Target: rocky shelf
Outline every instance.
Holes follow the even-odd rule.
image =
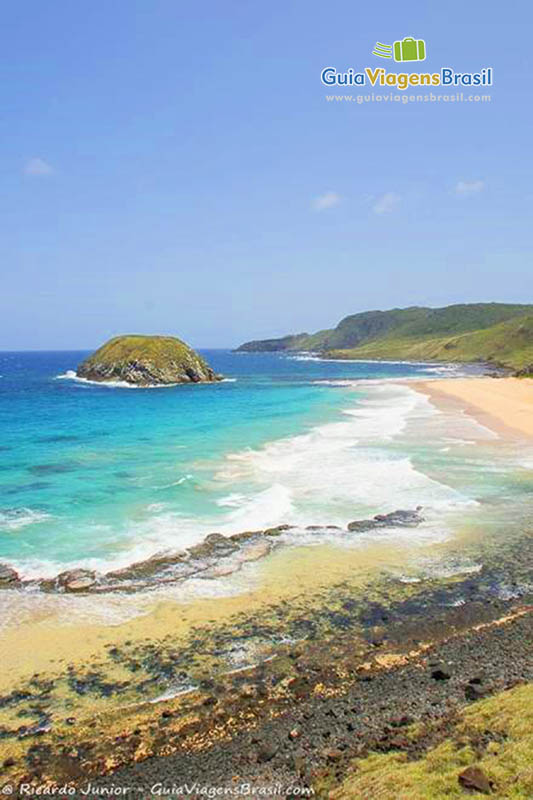
[[[245,563],[257,561],[266,556],[280,543],[279,537],[287,531],[295,530],[296,526],[283,524],[264,530],[243,532],[225,536],[220,533],[212,533],[206,536],[203,541],[180,552],[167,552],[157,553],[147,559],[118,570],[102,573],[82,568],[67,570],[50,579],[22,580],[17,571],[7,564],[0,564],[0,589],[34,588],[44,592],[81,593],[134,592],[170,583],[176,583],[192,577],[204,579],[222,578],[240,570]],[[342,533],[359,533],[386,528],[416,528],[424,521],[420,506],[413,510],[399,510],[386,514],[379,514],[370,519],[358,520],[349,523],[346,530],[334,525],[309,525],[304,530],[313,531],[337,530]]]

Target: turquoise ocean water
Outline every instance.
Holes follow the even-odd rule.
[[[525,447],[501,442],[496,435],[465,415],[440,413],[423,395],[396,380],[451,376],[462,372],[452,365],[322,361],[305,355],[241,354],[215,350],[202,353],[227,380],[219,384],[143,389],[100,386],[76,380],[71,372],[87,353],[0,353],[0,561],[15,565],[25,577],[50,576],[69,566],[88,566],[103,570],[124,566],[156,552],[191,545],[210,531],[236,532],[287,522],[297,525],[344,525],[352,519],[400,507],[425,506],[429,520],[420,535],[437,536],[447,532],[453,519],[493,510],[491,519],[510,502],[525,509],[531,488],[533,454]]]

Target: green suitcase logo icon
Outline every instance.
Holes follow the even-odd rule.
[[[405,37],[403,40],[395,41],[393,46],[394,60],[398,62],[411,61],[424,61],[426,57],[426,51],[425,40],[416,40],[411,37]]]

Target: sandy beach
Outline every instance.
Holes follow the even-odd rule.
[[[408,703],[405,718],[420,724],[439,716],[447,733],[456,709],[477,698],[468,681],[481,680],[483,696],[530,679],[531,598],[528,579],[532,540],[519,524],[520,506],[515,498],[515,526],[506,527],[505,544],[498,538],[500,506],[498,502],[461,505],[450,519],[428,507],[423,513],[436,531],[449,524],[447,537],[418,538],[416,525],[397,538],[365,532],[372,519],[351,523],[355,528],[337,528],[322,542],[313,524],[299,532],[303,543],[274,536],[267,557],[226,578],[234,582],[227,594],[111,594],[67,596],[59,593],[29,594],[16,624],[6,625],[0,637],[6,665],[0,687],[2,745],[0,755],[8,779],[82,786],[88,779],[107,789],[110,785],[149,787],[178,774],[194,780],[207,776],[217,786],[232,786],[235,775],[262,785],[300,783],[318,788],[322,773],[338,783],[351,759],[380,748],[409,751],[410,744],[395,733],[403,724],[395,709]],[[443,446],[432,465],[436,479],[448,463],[450,442],[458,459],[461,452],[529,451],[532,436],[533,380],[474,378],[419,381],[401,389],[419,411],[412,424]],[[432,677],[441,660],[453,667],[449,680]],[[428,402],[415,395],[419,391],[445,414],[426,413]],[[16,610],[19,593],[5,596],[6,608]],[[119,612],[133,602],[139,613],[122,618]],[[415,484],[414,504],[428,488],[426,483]],[[498,438],[478,427],[477,422],[498,433]],[[101,612],[97,622],[91,615],[96,603]],[[104,620],[103,607],[117,615]],[[272,742],[284,741],[286,753]],[[453,487],[453,475],[444,478]]]
[[[450,380],[438,380],[422,382],[416,386],[438,404],[439,399],[452,398],[460,402],[463,407],[478,419],[494,429],[504,427],[533,438],[533,380],[509,377],[497,379],[487,377]]]

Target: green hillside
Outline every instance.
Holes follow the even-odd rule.
[[[420,307],[364,312],[346,317],[333,329],[311,334],[301,334],[274,339],[244,343],[238,351],[264,351],[305,350],[319,352],[329,357],[352,359],[358,358],[455,361],[465,362],[486,361],[517,369],[523,368],[533,363],[533,305],[487,303],[483,304],[464,304],[435,309]]]
[[[351,349],[330,350],[327,354],[332,357],[349,359],[362,358],[378,359],[383,358],[394,358],[410,360],[429,360],[466,362],[487,361],[519,369],[533,363],[533,314],[515,319],[481,330],[465,333],[457,336],[435,337],[414,337],[388,336]]]

